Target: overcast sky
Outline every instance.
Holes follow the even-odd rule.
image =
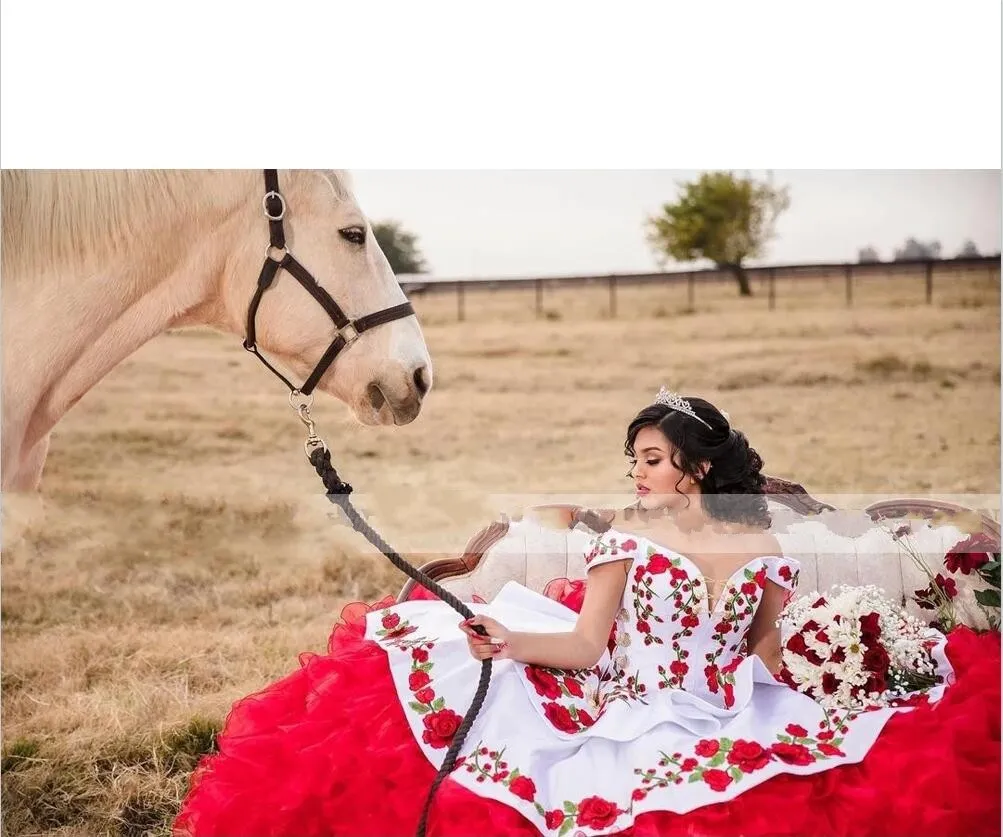
[[[446,277],[627,272],[655,270],[656,265],[644,239],[643,220],[676,194],[678,181],[694,178],[696,171],[361,171],[352,171],[355,191],[364,211],[374,220],[398,219],[419,237],[419,245],[434,276]],[[861,246],[873,245],[885,260],[909,237],[941,241],[944,256],[955,255],[967,238],[974,241],[982,253],[998,253],[1001,245],[1001,179],[998,171],[779,171],[772,172],[775,182],[789,186],[792,204],[781,220],[765,261],[781,263],[854,261]]]

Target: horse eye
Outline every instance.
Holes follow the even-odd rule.
[[[365,230],[361,227],[354,226],[338,230],[339,233],[345,240],[357,245],[362,245],[365,241]]]

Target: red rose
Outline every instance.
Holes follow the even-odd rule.
[[[509,790],[516,796],[528,802],[533,802],[535,797],[536,789],[534,782],[528,777],[524,776],[520,776],[512,780],[509,786]]]
[[[887,672],[890,664],[890,659],[888,654],[884,647],[878,643],[869,647],[863,656],[863,668],[868,671],[883,675]]]
[[[550,702],[543,705],[545,716],[548,721],[557,729],[563,732],[571,734],[578,731],[578,726],[567,708],[555,702]]]
[[[581,801],[578,806],[576,825],[599,829],[606,828],[612,825],[620,813],[615,804],[594,795]]]
[[[427,662],[429,657],[428,651],[424,649],[420,648],[414,648],[412,651],[412,657],[416,662],[421,663]]]
[[[445,709],[427,714],[423,718],[424,731],[422,737],[424,742],[435,748],[444,748],[448,746],[461,722],[462,717],[450,709]]]
[[[705,758],[715,756],[721,747],[717,740],[709,739],[705,739],[698,742],[694,749],[695,755]]]
[[[526,677],[533,685],[537,694],[549,700],[554,700],[561,696],[562,692],[557,679],[554,675],[540,667],[530,665],[526,669]]]
[[[828,756],[846,756],[843,752],[836,747],[823,741],[817,745],[817,749],[824,754]]]
[[[831,654],[829,660],[830,662],[839,663],[845,661],[845,651],[842,646],[838,646]]]
[[[726,772],[717,768],[704,771],[702,778],[713,790],[720,792],[725,790],[732,782],[732,777]]]
[[[554,809],[545,813],[545,823],[548,830],[558,829],[564,822],[565,818],[565,813],[558,809]]]
[[[754,576],[754,581],[757,587],[764,590],[767,574],[765,567],[756,572]]]
[[[809,732],[803,727],[796,724],[789,724],[786,728],[786,732],[793,737],[797,738],[800,737],[807,737]]]
[[[410,690],[414,692],[419,690],[426,686],[430,682],[430,678],[427,672],[419,670],[411,673],[409,676],[408,682]]]
[[[715,631],[720,634],[725,634],[731,631],[732,626],[727,621],[720,621],[715,627]]]
[[[619,548],[624,551],[632,551],[637,549],[637,545],[636,541],[632,539],[628,539],[621,544]]]
[[[632,793],[632,800],[636,801],[640,801],[644,799],[647,795],[645,790],[640,788],[636,788]]]
[[[671,562],[666,556],[656,553],[649,558],[647,564],[647,572],[653,575],[662,574],[671,567]]]
[[[859,620],[861,627],[862,639],[866,640],[878,637],[880,634],[879,615],[875,612],[873,612],[860,617]]]
[[[741,588],[741,592],[746,596],[751,596],[756,592],[757,588],[757,584],[753,581],[742,583]]]
[[[578,698],[584,698],[584,693],[580,684],[572,678],[567,677],[563,679],[563,683],[568,692],[572,695]]]
[[[382,622],[383,627],[388,630],[391,630],[397,626],[400,622],[400,616],[396,613],[389,613],[383,617]]]
[[[423,704],[430,704],[435,697],[435,694],[433,690],[429,688],[419,690],[415,694],[415,700]]]
[[[790,568],[787,564],[782,564],[778,569],[778,574],[782,579],[786,581],[790,581],[792,577],[792,573]]]
[[[686,758],[680,766],[680,772],[689,772],[695,769],[698,765],[697,759],[693,758]]]
[[[940,588],[948,599],[954,599],[958,594],[956,582],[953,578],[946,578],[938,573],[934,581]]]
[[[826,730],[818,733],[816,737],[819,741],[828,741],[834,738],[835,734],[834,730]]]
[[[734,685],[727,682],[723,684],[723,695],[725,707],[730,709],[734,704]]]
[[[710,665],[705,668],[704,673],[707,683],[708,688],[713,694],[717,694],[719,687],[718,674],[718,670],[714,665]]]
[[[818,631],[821,626],[814,620],[810,620],[804,624],[802,628],[802,632],[806,633]]]
[[[815,638],[818,642],[826,644],[830,643],[830,639],[824,629],[819,631],[815,634]]]
[[[642,581],[646,573],[646,569],[643,565],[636,567],[634,577],[637,582]]]
[[[804,656],[807,649],[806,641],[803,635],[799,633],[794,633],[787,642],[785,647],[793,653]]]
[[[773,759],[770,752],[762,747],[758,742],[738,739],[734,743],[727,757],[728,763],[738,766],[743,773],[750,773],[765,766]]]
[[[882,694],[887,688],[887,684],[884,677],[878,673],[873,673],[866,682],[863,687],[863,691],[869,694],[873,692],[874,693]]]
[[[813,764],[815,760],[810,751],[804,746],[800,744],[775,743],[771,747],[771,752],[786,763],[798,766],[804,766]]]
[[[596,722],[588,713],[580,709],[577,712],[578,722],[585,727],[590,727]]]
[[[828,603],[824,597],[820,597],[819,599],[814,602],[810,607],[815,608],[822,606],[824,606]]]
[[[680,624],[685,628],[695,628],[699,626],[699,618],[697,615],[690,613],[682,617]]]
[[[952,573],[960,572],[966,575],[980,568],[990,560],[990,554],[999,551],[999,545],[994,543],[991,538],[982,533],[978,533],[970,536],[952,548],[945,557],[945,567]]]
[[[670,663],[669,670],[674,676],[683,677],[688,673],[689,667],[687,663],[683,661],[677,660]]]
[[[648,634],[646,633],[650,633],[651,629],[648,622],[644,620],[639,620],[636,625],[637,632]]]
[[[682,569],[677,567],[672,567],[669,571],[672,581],[677,582],[686,581],[688,577],[687,573]]]

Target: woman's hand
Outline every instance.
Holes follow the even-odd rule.
[[[459,623],[460,629],[467,635],[468,647],[472,656],[479,661],[487,659],[505,659],[510,658],[509,636],[511,632],[497,621],[487,616],[479,615]],[[479,625],[485,629],[487,636],[482,636],[473,629]]]

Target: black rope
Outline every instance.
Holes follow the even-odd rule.
[[[327,499],[342,509],[356,531],[362,534],[400,570],[423,586],[467,619],[473,618],[474,614],[463,602],[408,562],[388,544],[382,538],[362,517],[352,504],[349,496],[353,486],[341,480],[332,464],[329,451],[325,448],[317,448],[310,453],[309,459],[322,480],[327,491]],[[481,674],[473,700],[456,731],[439,770],[429,790],[419,821],[416,837],[426,837],[427,820],[436,790],[452,771],[463,743],[485,700],[492,672],[492,659],[482,660]],[[488,632],[481,626],[474,626],[474,631],[485,637]]]

